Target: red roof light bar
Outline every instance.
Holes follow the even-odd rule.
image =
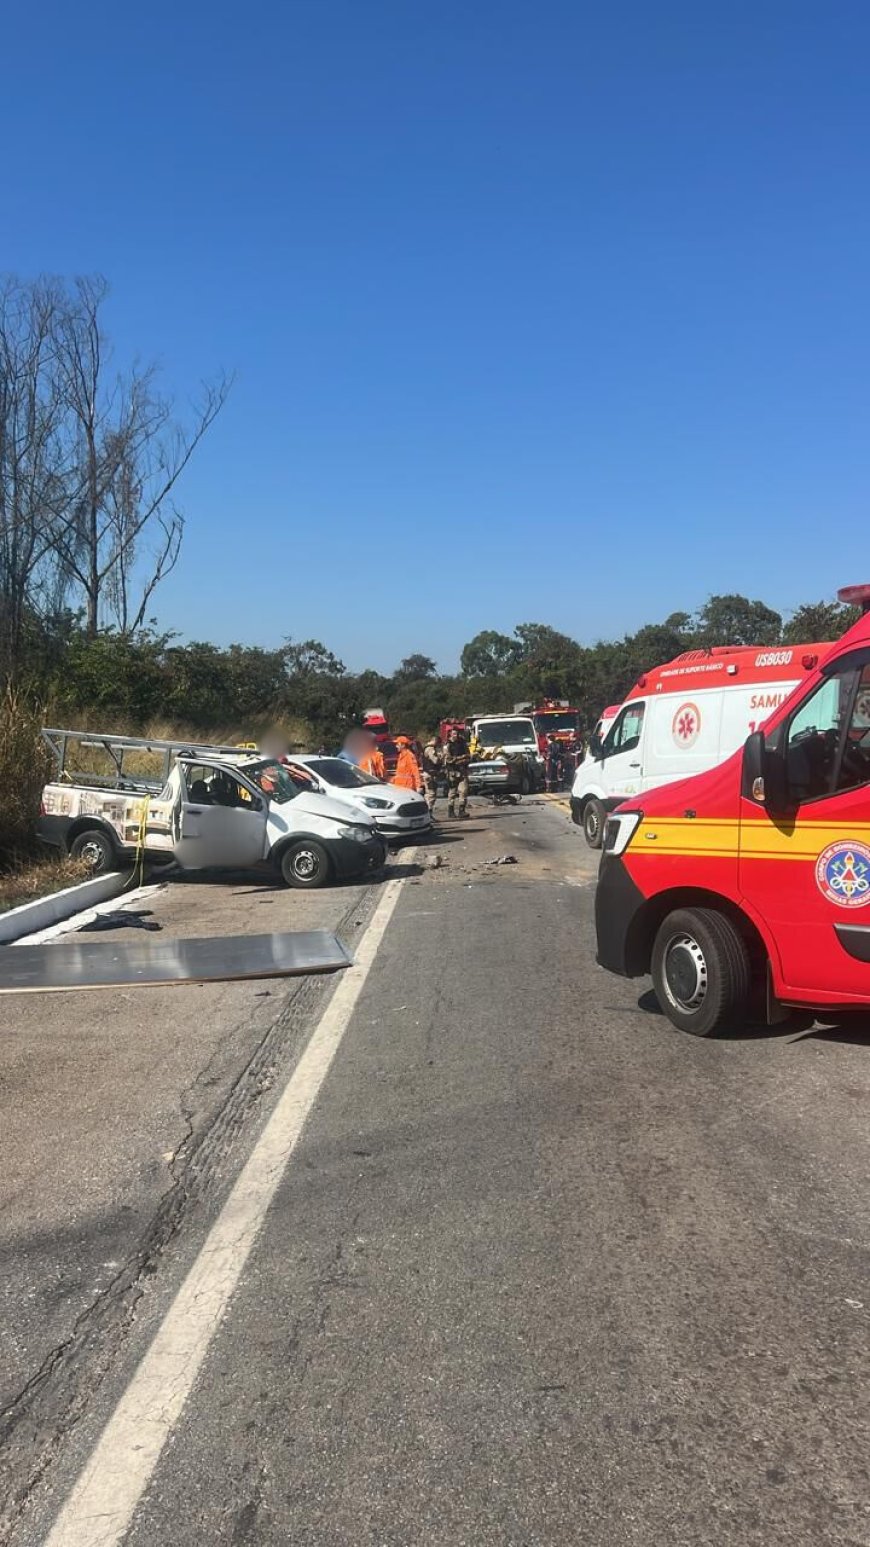
[[[870,609],[870,584],[859,584],[840,588],[837,594],[840,601],[845,604],[860,607],[861,611],[866,614]]]

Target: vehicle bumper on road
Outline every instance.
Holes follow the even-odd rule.
[[[600,966],[618,975],[631,977],[643,975],[648,969],[639,942],[639,922],[646,900],[626,869],[622,857],[604,853],[600,866],[595,899],[595,918],[597,942],[596,959]]]
[[[571,794],[570,801],[571,814],[573,822],[578,825],[582,825],[582,803],[579,798]]]
[[[354,840],[341,838],[333,840],[328,844],[328,850],[334,866],[336,877],[342,880],[358,877],[378,869],[384,864],[386,857],[386,844],[384,838],[376,834],[369,843],[361,843]]]

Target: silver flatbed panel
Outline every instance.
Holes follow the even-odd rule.
[[[135,986],[159,986],[304,975],[335,972],[352,964],[351,956],[332,932],[322,930],[243,936],[107,943],[75,940],[29,946],[0,947],[0,994],[85,990]]]

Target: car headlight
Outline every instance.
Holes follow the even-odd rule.
[[[374,834],[371,828],[360,825],[343,825],[338,827],[338,833],[341,838],[348,839],[361,843],[366,843],[373,840]]]
[[[629,811],[612,813],[606,821],[603,845],[605,852],[620,855],[627,849],[644,815],[641,811]]]
[[[361,803],[367,807],[385,810],[393,809],[392,803],[388,800],[374,797],[363,797]]]

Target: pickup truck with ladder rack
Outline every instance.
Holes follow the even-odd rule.
[[[41,841],[84,859],[96,874],[141,858],[176,862],[183,869],[244,868],[266,865],[278,871],[288,886],[310,889],[368,873],[382,865],[386,850],[371,818],[357,808],[319,793],[300,773],[252,749],[48,728],[42,733],[57,762],[56,776],[43,790],[38,831]],[[103,765],[99,771],[74,767],[77,753]]]

